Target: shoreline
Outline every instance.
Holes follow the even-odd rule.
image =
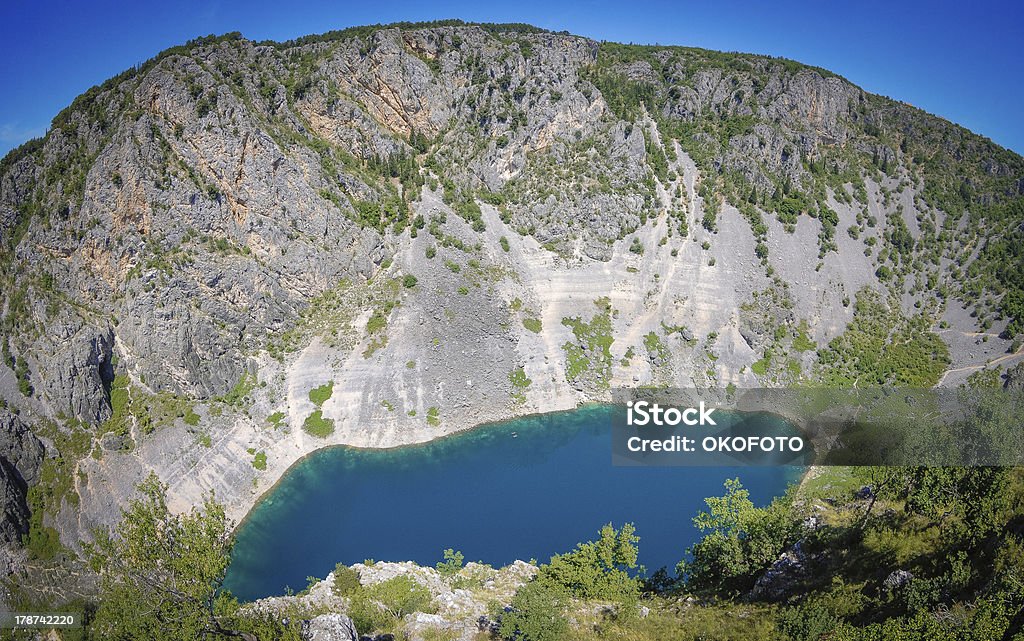
[[[605,401],[585,401],[572,408],[547,411],[536,411],[491,421],[476,423],[468,427],[441,434],[432,439],[406,442],[394,442],[381,446],[354,445],[346,443],[332,443],[307,452],[289,464],[266,489],[261,491],[242,516],[232,527],[232,534],[236,534],[249,521],[256,510],[278,487],[292,471],[312,457],[325,452],[337,449],[370,452],[383,452],[427,447],[437,443],[456,438],[465,437],[475,432],[486,430],[505,425],[511,422],[575,412],[588,407],[612,407],[619,404]],[[791,424],[803,432],[804,424],[796,418],[781,413],[763,410],[754,411],[779,418]],[[802,467],[799,478],[789,484],[801,486],[810,478],[814,465],[781,467]]]
[[[487,421],[474,424],[469,427],[441,434],[432,439],[402,443],[395,443],[382,446],[363,446],[344,443],[334,443],[309,451],[290,463],[268,488],[261,492],[243,516],[232,528],[233,535],[248,521],[256,508],[274,492],[290,472],[310,458],[319,454],[336,449],[371,452],[382,452],[426,447],[450,439],[467,436],[471,433],[516,421],[535,417],[548,416],[577,411],[582,408],[590,406],[610,405],[600,401],[588,401],[578,405],[574,408],[557,410],[532,412],[492,421]]]

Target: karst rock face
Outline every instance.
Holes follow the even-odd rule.
[[[479,422],[601,398],[611,386],[645,384],[759,386],[825,376],[864,382],[863,365],[840,345],[826,350],[858,314],[883,307],[901,320],[890,333],[948,331],[920,350],[924,374],[901,382],[930,385],[946,369],[967,375],[1021,333],[1020,236],[1024,160],[949,122],[866,92],[828,71],[769,57],[681,48],[623,46],[516,25],[450,23],[352,29],[283,43],[256,43],[233,34],[178,46],[84,94],[57,117],[47,135],[10,153],[0,165],[0,276],[3,284],[0,395],[46,443],[49,454],[77,458],[76,509],[95,518],[69,517],[69,502],[56,498],[47,519],[65,534],[111,520],[143,468],[159,470],[182,502],[211,487],[231,498],[255,482],[250,450],[266,450],[272,473],[301,453],[335,440],[372,446],[425,440]],[[25,513],[14,464],[0,476],[14,524]],[[317,409],[339,430],[321,442],[302,432],[303,419]],[[313,407],[308,391],[335,380],[334,398]],[[288,426],[300,441],[295,452],[278,453],[286,432],[268,427]]]

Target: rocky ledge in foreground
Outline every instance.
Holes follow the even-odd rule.
[[[421,611],[405,612],[398,605],[394,610],[401,620],[398,624],[408,639],[413,641],[430,639],[471,640],[477,638],[478,633],[488,631],[494,623],[490,618],[495,604],[507,605],[518,590],[537,574],[538,566],[518,560],[499,570],[473,561],[456,571],[446,573],[411,562],[376,562],[360,563],[347,567],[340,565],[324,579],[315,583],[298,595],[274,597],[258,600],[247,607],[255,613],[266,613],[286,618],[296,613],[319,613],[303,625],[303,636],[310,641],[346,641],[376,637],[358,636],[352,616],[353,600],[351,595],[358,589],[353,580],[366,589],[388,583],[402,589],[409,580],[429,594],[429,601]],[[391,637],[384,633],[375,638],[384,639]]]

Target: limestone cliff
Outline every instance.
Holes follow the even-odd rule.
[[[5,523],[22,523],[30,507],[72,547],[96,524],[112,522],[133,486],[151,468],[170,484],[176,507],[186,507],[211,488],[239,518],[291,463],[316,448],[339,443],[379,446],[422,441],[487,421],[604,398],[610,386],[648,384],[760,386],[813,380],[843,383],[956,384],[974,372],[1019,362],[1024,302],[1021,256],[1024,159],[976,135],[904,104],[869,94],[834,74],[782,59],[675,47],[630,47],[521,26],[448,23],[350,29],[283,43],[256,43],[233,34],[178,46],[84,94],[57,117],[46,136],[10,153],[0,164],[1,396],[46,444],[47,488],[29,506],[4,466]]]

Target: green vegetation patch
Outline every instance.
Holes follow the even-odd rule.
[[[827,385],[842,386],[899,385],[918,388],[932,387],[937,383],[950,363],[948,348],[938,336],[930,331],[933,320],[923,313],[913,317],[904,317],[896,303],[887,303],[875,290],[865,289],[858,292],[854,306],[854,316],[843,334],[833,339],[828,346],[818,351],[821,380]]]
[[[253,459],[252,464],[254,468],[261,471],[266,470],[267,466],[267,456],[265,451],[260,451],[255,453]]]
[[[808,329],[806,321],[801,321],[796,334],[793,340],[792,346],[795,351],[801,352],[817,350],[818,346],[808,335]]]
[[[333,419],[323,417],[322,410],[317,409],[306,418],[303,424],[303,430],[313,436],[320,438],[325,438],[333,433],[335,429],[335,423]]]
[[[528,378],[523,367],[519,366],[512,370],[509,374],[509,380],[512,385],[512,398],[515,403],[524,403],[527,399],[523,392],[532,384],[532,380]]]
[[[603,297],[593,301],[598,310],[589,322],[583,321],[581,317],[567,317],[562,319],[562,324],[572,329],[576,342],[566,342],[563,347],[567,357],[566,373],[569,380],[577,380],[585,376],[600,386],[606,386],[610,380],[612,359],[610,348],[613,342],[611,317],[613,312],[609,298]]]
[[[256,388],[258,382],[256,376],[248,372],[244,372],[233,388],[226,394],[215,399],[215,400],[233,408],[242,408],[251,402],[250,395],[252,391]]]
[[[643,343],[648,353],[660,359],[662,362],[667,361],[670,355],[668,348],[657,333],[653,331],[644,336]]]
[[[327,383],[312,389],[309,393],[309,399],[318,408],[322,406],[333,395],[334,380],[331,380]]]
[[[540,333],[543,327],[542,320],[538,318],[528,317],[522,319],[522,324],[525,329],[534,333]]]
[[[384,343],[388,315],[398,305],[404,279],[394,278],[376,278],[365,283],[354,283],[348,279],[342,279],[335,286],[312,298],[291,327],[281,332],[271,333],[266,344],[267,353],[278,360],[305,347],[312,336],[318,336],[327,346],[350,348],[358,343],[360,332],[354,321],[367,310],[371,310],[371,316],[365,327],[366,334],[380,338]]]
[[[140,434],[147,435],[174,424],[180,418],[188,427],[196,427],[202,418],[195,412],[194,401],[168,392],[149,393],[137,386],[131,384],[129,377],[123,373],[115,376],[111,386],[110,397],[112,413],[110,418],[98,427],[100,433],[110,432],[125,438],[129,437],[134,426]],[[126,448],[130,441],[124,440]]]

